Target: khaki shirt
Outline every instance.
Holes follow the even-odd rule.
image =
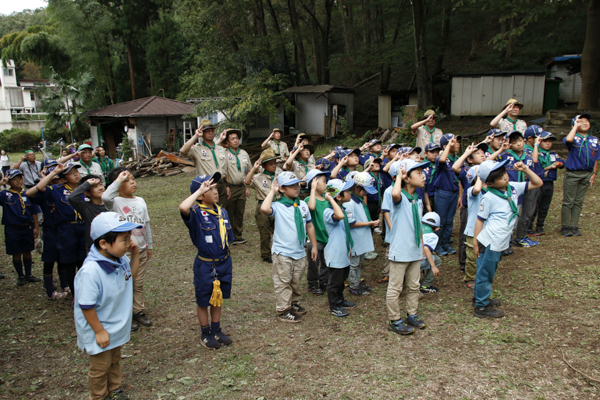
[[[227,165],[225,153],[225,150],[222,146],[216,145],[214,151],[217,158],[218,166],[217,168],[210,148],[202,144],[192,146],[188,154],[188,158],[192,160],[196,167],[196,171],[197,175],[211,175],[216,172],[220,172],[223,177],[227,174]]]
[[[245,150],[240,149],[238,156],[240,163],[241,171],[239,171],[237,167],[236,157],[229,149],[225,149],[225,153],[227,161],[227,181],[229,184],[236,185],[242,184],[245,180],[246,174],[252,167],[251,161],[249,156]]]
[[[269,193],[271,189],[272,183],[278,174],[276,171],[275,177],[271,177],[263,172],[255,175],[252,179],[250,186],[255,189],[256,193],[256,199],[259,201],[263,201]]]
[[[277,162],[280,163],[284,163],[290,154],[286,143],[280,140],[279,147],[278,149],[278,145],[273,139],[268,142],[269,146],[275,151],[276,155],[280,156]]]
[[[433,133],[429,133],[425,127],[425,125],[421,125],[417,130],[416,135],[416,147],[420,147],[422,150],[421,155],[423,158],[424,154],[424,150],[425,146],[431,142],[434,142],[440,145],[440,141],[443,135],[443,131],[436,127]]]
[[[504,132],[511,132],[515,130],[520,131],[518,132],[524,133],[527,127],[527,123],[521,119],[517,119],[517,122],[514,124],[506,119],[507,118],[501,118],[498,124],[498,129],[499,129]],[[516,130],[515,128],[516,125]]]
[[[293,172],[297,177],[297,178],[301,180],[305,178],[307,171],[304,164],[302,164],[298,161],[296,159],[292,161],[292,165],[291,172]],[[309,159],[306,166],[308,170],[315,169],[315,164],[311,163],[310,159]]]

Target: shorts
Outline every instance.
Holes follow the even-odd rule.
[[[57,247],[59,238],[58,229],[56,226],[44,226],[42,232],[44,245],[43,248],[42,258],[42,262],[47,263],[54,263],[58,260],[59,256],[59,252]]]
[[[209,302],[213,291],[213,281],[216,279],[212,276],[213,264],[214,263],[203,261],[196,257],[194,264],[194,283],[196,299],[196,302],[199,307],[206,307],[210,306]],[[215,264],[218,279],[220,282],[220,286],[224,299],[230,299],[232,280],[232,259],[230,255],[226,260]]]
[[[33,231],[33,224],[28,225],[5,225],[5,234],[6,254],[11,255],[16,255],[33,251],[35,247]]]
[[[85,261],[86,255],[85,224],[81,223],[64,223],[58,226],[58,235],[59,239],[57,245],[59,252],[59,262],[65,264],[69,264],[81,262]]]

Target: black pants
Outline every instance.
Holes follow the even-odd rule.
[[[432,212],[436,212],[435,205],[435,195],[428,195],[429,199],[429,201]]]
[[[539,189],[540,191],[537,208],[537,212],[531,220],[531,226],[533,226],[533,221],[537,218],[537,223],[536,225],[538,229],[543,227],[552,201],[554,188],[554,181],[544,181],[543,186]]]
[[[328,299],[330,307],[339,306],[344,300],[343,290],[345,289],[344,282],[348,277],[349,273],[349,266],[344,268],[329,268],[329,278],[327,287],[327,291]]]
[[[312,288],[319,288],[325,289],[328,284],[329,276],[329,269],[325,263],[324,252],[325,243],[317,242],[318,257],[316,262],[312,260],[311,255],[312,247],[312,243],[309,242],[306,249],[308,262],[307,275],[307,281],[309,289]]]
[[[466,264],[467,259],[466,250],[467,247],[466,242],[466,236],[464,232],[466,228],[468,217],[468,209],[467,204],[463,204],[460,210],[460,223],[459,240],[458,253],[459,263],[463,268]]]
[[[379,219],[379,215],[380,211],[379,205],[376,203],[367,203],[367,207],[369,211],[370,217],[372,221]]]
[[[540,188],[529,190],[523,195],[523,199],[521,211],[521,216],[517,224],[516,235],[516,239],[520,239],[526,237],[530,228],[530,222],[535,216],[537,206],[540,193]]]

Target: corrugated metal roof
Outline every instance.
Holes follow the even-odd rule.
[[[509,70],[505,71],[498,71],[476,72],[464,72],[448,73],[451,77],[455,77],[482,76],[501,76],[524,75],[544,75],[546,71],[542,70],[527,70],[523,71],[513,70]]]
[[[85,114],[92,117],[132,117],[157,116],[177,116],[189,114],[193,111],[194,104],[182,102],[157,96],[152,96],[117,104],[111,105],[99,110],[88,111]]]
[[[330,92],[337,92],[354,93],[354,91],[350,89],[339,86],[331,85],[306,85],[302,86],[296,86],[288,88],[282,91],[282,93],[321,93],[319,94]]]

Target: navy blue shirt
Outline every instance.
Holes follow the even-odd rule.
[[[550,152],[546,155],[541,152],[538,152],[538,158],[540,161],[540,166],[542,165],[541,161],[546,157],[548,157],[547,163],[550,165],[556,162],[562,163],[564,165],[558,167],[563,169],[565,164],[564,160],[559,157],[555,152]],[[546,175],[541,177],[543,181],[553,181],[557,180],[557,169],[550,169]]]
[[[27,196],[26,197],[23,190],[21,195],[13,191],[5,190],[0,192],[0,204],[3,208],[2,223],[4,225],[20,225],[28,223],[33,223],[33,215],[39,213],[40,209],[37,205],[33,204]]]
[[[427,192],[428,196],[434,196],[435,194],[435,187],[433,184],[432,174],[434,170],[434,167],[430,166],[422,169],[426,179],[425,182],[425,191]]]
[[[507,151],[501,154],[498,158],[498,161],[509,160],[505,167],[509,177],[509,182],[523,182],[530,180],[524,172],[520,173],[514,168],[515,164],[520,161],[512,154]],[[532,158],[525,152],[521,153],[525,156],[521,161],[530,168],[536,175],[538,171],[537,171]]]
[[[40,207],[42,212],[44,216],[43,220],[42,225],[50,227],[55,226],[58,224],[56,217],[56,208],[54,203],[45,198],[44,193],[39,191],[32,197],[30,197],[31,202],[35,204]]]
[[[597,161],[600,160],[600,144],[598,138],[590,135],[586,136],[577,133],[572,143],[567,143],[565,138],[563,138],[563,143],[569,151],[565,166],[568,170],[583,171],[593,171],[594,166]]]
[[[453,156],[451,160],[451,155],[448,155],[445,163],[441,164],[439,163],[440,157],[436,158],[436,169],[433,181],[433,184],[436,189],[444,190],[450,192],[459,192],[459,182],[458,178],[455,173],[452,169],[453,164],[458,158]]]
[[[373,158],[381,157],[381,155],[379,155],[372,153],[368,152],[370,153],[361,154],[359,157],[359,163],[363,166],[365,162],[370,159]]]
[[[377,204],[378,206],[381,205],[382,195],[381,186],[382,188],[382,181],[381,174],[369,173],[372,178],[373,176],[374,180],[374,185],[372,185],[376,188],[377,192],[376,194],[368,194],[367,192],[367,203],[372,204]]]
[[[229,247],[227,244],[223,249],[219,226],[219,218],[209,212],[202,210],[197,203],[191,208],[189,217],[185,217],[182,213],[182,218],[189,231],[190,236],[193,243],[198,250],[198,255],[204,258],[211,259],[219,259],[229,254]],[[221,211],[227,232],[227,237],[229,245],[233,242],[234,238],[227,212],[223,207]]]
[[[83,220],[78,212],[73,207],[68,200],[72,190],[66,183],[62,183],[60,184],[52,185],[47,187],[44,193],[44,199],[49,202],[55,204],[55,212],[56,224],[75,222],[83,224]]]

